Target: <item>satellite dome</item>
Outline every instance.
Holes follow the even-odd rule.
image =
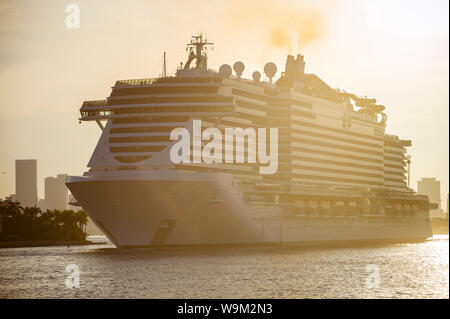
[[[239,61],[238,61],[234,63],[233,68],[236,73],[239,76],[237,77],[241,77],[242,74],[245,68],[245,66],[243,62]]]
[[[261,77],[261,73],[257,71],[255,71],[254,73],[253,71],[252,77],[255,82],[259,82]]]
[[[268,62],[264,67],[264,72],[266,75],[270,80],[272,83],[272,79],[275,75],[277,71],[277,68],[275,64],[271,62]]]
[[[232,69],[230,65],[226,64],[223,64],[219,69],[219,74],[224,77],[230,77],[232,73]]]

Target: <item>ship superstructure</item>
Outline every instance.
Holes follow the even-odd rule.
[[[176,75],[157,78],[116,81],[107,100],[83,102],[80,121],[97,121],[103,132],[88,165],[90,169],[81,177],[69,177],[67,184],[77,200],[94,221],[117,246],[127,246],[296,243],[365,240],[397,240],[424,239],[432,235],[428,217],[428,198],[418,195],[408,188],[406,175],[409,158],[406,151],[412,142],[385,133],[387,117],[383,112],[385,108],[375,100],[331,88],[316,75],[306,73],[303,55],[288,56],[285,71],[276,82],[272,80],[276,71],[275,65],[268,62],[264,71],[269,81],[261,81],[261,74],[255,71],[251,80],[242,78],[243,62],[234,63],[235,76],[230,65],[222,65],[218,72],[208,69],[206,47],[212,45],[199,34],[188,45],[188,62],[177,70]],[[169,152],[176,141],[169,138],[175,128],[186,128],[192,132],[194,120],[201,120],[203,128],[217,128],[222,132],[228,128],[278,128],[278,168],[276,174],[260,174],[256,163],[172,163]]]

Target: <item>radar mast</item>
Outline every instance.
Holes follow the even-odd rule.
[[[190,66],[193,60],[196,60],[196,64],[195,69],[199,69],[202,70],[207,71],[207,45],[214,45],[214,43],[208,43],[205,36],[205,39],[201,33],[196,36],[192,36],[191,42],[187,44],[186,51],[189,51],[189,55],[188,60],[184,66],[184,70],[187,70],[191,68]]]

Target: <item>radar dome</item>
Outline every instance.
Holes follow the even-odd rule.
[[[224,77],[230,77],[232,73],[232,69],[230,65],[226,64],[223,64],[219,69],[219,74]]]
[[[255,82],[259,82],[261,77],[261,73],[257,71],[255,71],[254,73],[253,71],[252,77]]]
[[[236,73],[239,76],[237,77],[241,77],[242,74],[245,68],[245,66],[243,62],[239,61],[238,61],[234,63],[233,68]]]
[[[270,80],[272,83],[272,79],[275,75],[277,71],[277,68],[275,64],[271,62],[268,62],[264,67],[264,72],[266,75]]]

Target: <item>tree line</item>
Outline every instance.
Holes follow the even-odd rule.
[[[87,214],[82,210],[77,211],[69,210],[49,210],[43,211],[37,207],[22,207],[19,202],[4,201],[0,201],[0,222],[2,225],[0,235],[0,240],[66,240],[85,240],[87,235],[86,231],[86,227],[88,220]]]

